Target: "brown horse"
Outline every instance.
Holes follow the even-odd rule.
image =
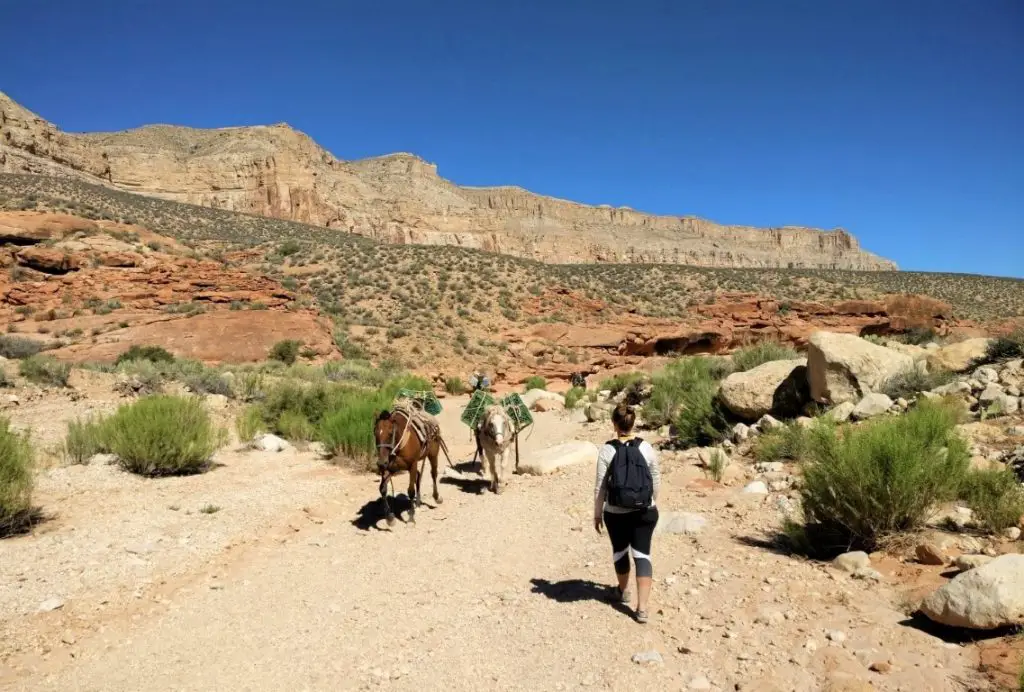
[[[409,521],[415,523],[415,508],[422,505],[420,490],[424,460],[430,460],[433,485],[433,498],[438,505],[443,502],[438,489],[439,452],[443,451],[451,464],[447,448],[439,432],[427,435],[426,444],[421,442],[413,427],[412,415],[405,409],[399,408],[394,411],[384,411],[379,414],[374,427],[374,434],[378,451],[377,467],[381,477],[379,489],[385,507],[387,524],[392,525],[395,518],[388,500],[387,485],[393,476],[403,471],[409,471],[408,495],[412,504],[409,513]]]

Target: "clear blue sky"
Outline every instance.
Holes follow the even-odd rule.
[[[0,89],[49,120],[70,131],[112,130],[159,122],[205,127],[288,121],[345,160],[407,150],[438,164],[442,176],[469,185],[514,184],[559,197],[741,224],[846,227],[869,249],[912,269],[1024,276],[1024,2],[1017,0],[520,0],[500,3],[477,0],[291,0],[177,0],[159,3],[112,0],[0,0]]]

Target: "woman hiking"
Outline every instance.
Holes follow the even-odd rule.
[[[652,583],[651,542],[659,516],[655,503],[660,485],[660,472],[656,452],[649,443],[633,435],[635,413],[631,407],[623,403],[614,408],[611,419],[617,436],[601,448],[597,459],[594,510],[594,524],[598,534],[605,525],[612,545],[613,561],[618,583],[612,591],[613,598],[621,603],[629,605],[630,552],[635,563],[637,592],[636,621],[644,625],[648,620],[648,602]]]

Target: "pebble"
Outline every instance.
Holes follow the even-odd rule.
[[[703,675],[698,675],[691,679],[688,685],[688,689],[693,690],[703,690],[705,691],[713,689],[709,680]]]
[[[946,564],[946,557],[940,548],[932,543],[921,543],[916,547],[915,552],[916,557],[919,562],[926,565],[931,565],[940,566]]]
[[[862,569],[870,568],[871,563],[868,554],[862,551],[854,551],[840,555],[834,559],[832,563],[835,568],[845,572],[854,573]]]
[[[876,673],[885,674],[889,673],[892,669],[891,664],[886,661],[878,661],[873,663],[869,666],[869,670]]]
[[[1009,527],[1003,531],[1003,536],[1009,540],[1016,541],[1020,539],[1022,532],[1020,528],[1016,527]]]
[[[846,635],[841,631],[836,630],[834,631],[830,631],[826,633],[826,638],[835,643],[840,644],[846,641]]]
[[[743,490],[743,493],[748,494],[755,494],[766,495],[769,493],[768,486],[762,481],[754,481],[746,486]]]
[[[633,663],[640,664],[661,664],[663,661],[661,654],[654,650],[649,651],[634,653],[631,659]]]
[[[40,604],[38,608],[38,612],[50,612],[62,608],[66,603],[61,599],[55,597],[47,599]]]

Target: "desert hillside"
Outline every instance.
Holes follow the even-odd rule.
[[[842,229],[828,231],[799,227],[765,228],[722,225],[695,217],[656,216],[624,208],[590,206],[538,195],[516,187],[474,188],[457,186],[438,175],[436,166],[408,153],[349,162],[341,161],[304,134],[284,124],[203,130],[159,124],[119,133],[74,134],[65,132],[0,93],[0,172],[72,176],[85,181],[168,200],[301,222],[397,244],[446,245],[474,248],[552,263],[665,263],[712,267],[892,270],[896,264],[861,249],[856,238]]]

